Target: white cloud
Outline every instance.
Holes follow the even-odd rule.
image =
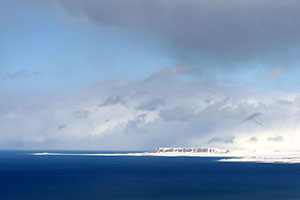
[[[267,77],[267,80],[271,80],[273,81],[278,79],[287,72],[287,68],[283,67],[278,67],[271,69],[271,70]]]
[[[156,73],[152,74],[146,81],[149,81],[159,79],[166,79],[171,78],[182,75],[189,73],[190,73],[194,70],[192,70],[186,66],[179,66],[177,67],[165,68]]]
[[[298,136],[300,116],[299,98],[294,94],[279,94],[252,92],[237,88],[224,87],[216,85],[207,85],[196,82],[186,82],[171,80],[163,83],[159,81],[143,82],[134,82],[118,81],[102,82],[75,94],[52,94],[52,98],[48,96],[33,96],[1,95],[0,116],[0,148],[21,149],[42,148],[55,149],[149,149],[160,146],[207,146],[233,148],[276,148],[282,147],[297,148],[300,137]],[[263,125],[259,126],[255,123],[244,123],[245,121],[259,121]],[[106,106],[98,106],[109,99],[113,100]],[[279,136],[285,139],[280,142],[271,142],[280,140],[274,136]],[[288,101],[288,104],[282,104],[281,101]]]

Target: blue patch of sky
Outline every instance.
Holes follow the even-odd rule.
[[[1,1],[0,23],[0,90],[30,90],[34,89],[43,90],[66,90],[82,88],[101,80],[122,80],[126,79],[141,80],[166,67],[175,67],[179,64],[186,64],[190,67],[197,67],[199,63],[206,66],[206,61],[200,57],[195,63],[183,63],[173,54],[168,54],[167,45],[161,40],[153,35],[141,31],[124,29],[117,29],[113,27],[106,27],[83,21],[77,20],[65,12],[61,12],[48,1],[46,6],[40,3],[36,4],[16,0],[9,1]],[[290,64],[288,71],[276,80],[265,80],[271,68],[258,63],[244,63],[247,67],[226,68],[222,66],[210,68],[207,62],[207,70],[218,69],[223,69],[211,76],[217,81],[230,80],[239,86],[264,90],[271,90],[280,89],[294,91],[298,91],[300,71],[296,63]],[[32,73],[39,72],[40,76],[24,77],[18,80],[4,80],[7,74],[23,70]],[[198,77],[198,72],[193,76],[183,76],[183,80],[202,80],[201,70]],[[218,66],[223,63],[214,63]]]
[[[35,78],[33,81],[27,80],[28,87],[54,90],[59,89],[74,89],[86,86],[99,80],[118,79],[143,79],[162,68],[175,65],[175,61],[171,58],[166,56],[159,41],[129,30],[117,30],[111,27],[104,27],[88,23],[82,23],[69,19],[72,17],[65,15],[56,15],[51,12],[50,8],[43,8],[44,12],[31,7],[20,9],[17,15],[10,18],[11,14],[7,13],[7,19],[3,21],[10,25],[2,26],[0,41],[1,45],[0,50],[1,55],[0,70],[2,77],[9,73],[25,70],[29,72],[40,72],[43,78]],[[24,81],[21,87],[24,88]]]

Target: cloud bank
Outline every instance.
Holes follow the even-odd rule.
[[[24,94],[1,94],[0,117],[0,149],[7,149],[45,148],[54,149],[145,150],[161,146],[170,147],[196,147],[207,146],[223,148],[297,148],[300,114],[300,98],[294,94],[262,93],[248,91],[242,88],[227,87],[213,84],[207,84],[169,79],[163,81],[159,80],[147,81],[102,81],[77,93],[54,93],[50,95],[32,96]],[[258,121],[262,125],[257,125]],[[286,101],[290,103],[281,103]]]
[[[263,65],[263,67],[277,67],[277,65],[290,65],[295,62],[299,62],[299,50],[300,41],[299,37],[300,32],[300,28],[299,24],[300,20],[300,2],[292,0],[282,1],[264,0],[258,1],[242,0],[231,0],[227,1],[217,0],[187,0],[167,0],[163,1],[157,0],[117,0],[113,1],[107,0],[81,0],[77,1],[67,0],[60,0],[59,2],[69,13],[78,18],[85,18],[100,26],[112,27],[142,32],[150,37],[161,38],[163,45],[168,44],[167,49],[178,58],[183,59],[186,63],[195,62],[199,64],[206,64],[206,66],[199,66],[205,69],[206,67],[231,68],[245,68],[250,63],[258,65]],[[280,70],[275,70],[272,76],[276,77],[283,72]]]
[[[299,140],[300,100],[299,94],[288,91],[279,91],[280,85],[270,85],[268,90],[263,92],[250,90],[256,88],[264,88],[267,81],[274,82],[282,77],[290,78],[281,85],[297,81],[297,74],[290,69],[299,65],[300,39],[300,2],[291,0],[282,1],[270,0],[253,1],[247,0],[230,0],[226,1],[216,0],[103,0],[56,0],[57,5],[73,17],[83,22],[91,22],[100,27],[120,32],[120,37],[125,32],[136,33],[151,42],[160,44],[158,50],[162,49],[172,64],[179,67],[168,67],[150,75],[145,72],[147,78],[138,81],[120,80],[100,81],[89,87],[75,92],[33,91],[29,89],[25,92],[7,89],[0,92],[0,149],[89,149],[112,150],[147,150],[157,147],[196,147],[207,146],[223,148],[286,148],[297,149]],[[14,81],[19,80],[20,88],[25,88],[26,78],[41,74],[24,69],[1,74],[2,83],[14,85]],[[61,72],[58,77],[65,81],[65,72]],[[205,78],[199,80],[190,77],[200,75]],[[249,71],[261,73],[265,76],[259,77]],[[128,63],[124,61],[124,68],[128,67]],[[222,79],[227,72],[227,80]],[[99,60],[99,66],[105,65]],[[219,81],[207,81],[215,78]],[[57,14],[63,18],[67,16]],[[29,1],[33,4],[38,1]],[[135,52],[135,56],[141,55]]]

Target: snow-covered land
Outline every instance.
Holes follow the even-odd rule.
[[[156,148],[149,152],[152,153],[218,153],[222,154],[225,153],[229,153],[230,151],[228,150],[212,148]]]
[[[300,151],[283,150],[263,151],[264,150],[258,151],[260,150],[252,151],[244,151],[246,150],[238,152],[236,154],[232,156],[232,158],[221,159],[218,161],[223,162],[248,162],[269,163],[277,163],[296,164],[300,164]]]
[[[94,153],[85,154],[71,153],[50,153],[46,152],[40,153],[34,153],[30,155],[43,156],[67,156],[65,155],[72,156],[149,156],[172,157],[222,157],[217,161],[224,162],[248,162],[271,163],[279,163],[300,164],[300,151],[274,150],[240,150],[242,149],[234,150],[223,149],[209,148],[156,148],[151,151],[147,152],[139,153],[100,153],[102,154]]]

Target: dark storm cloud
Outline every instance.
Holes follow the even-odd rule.
[[[238,61],[247,61],[251,60],[258,62],[265,62],[269,65],[287,63],[298,58],[298,54],[293,51],[299,47],[300,40],[299,36],[300,32],[300,1],[292,0],[281,1],[279,0],[262,0],[258,1],[244,0],[230,0],[226,1],[218,0],[132,0],[81,0],[77,1],[67,0],[59,0],[62,4],[69,12],[78,17],[85,17],[100,25],[114,27],[143,31],[147,34],[164,38],[171,45],[171,49],[179,56],[183,58],[187,58],[194,57],[216,63],[220,66],[229,66],[228,63],[242,64]]]

